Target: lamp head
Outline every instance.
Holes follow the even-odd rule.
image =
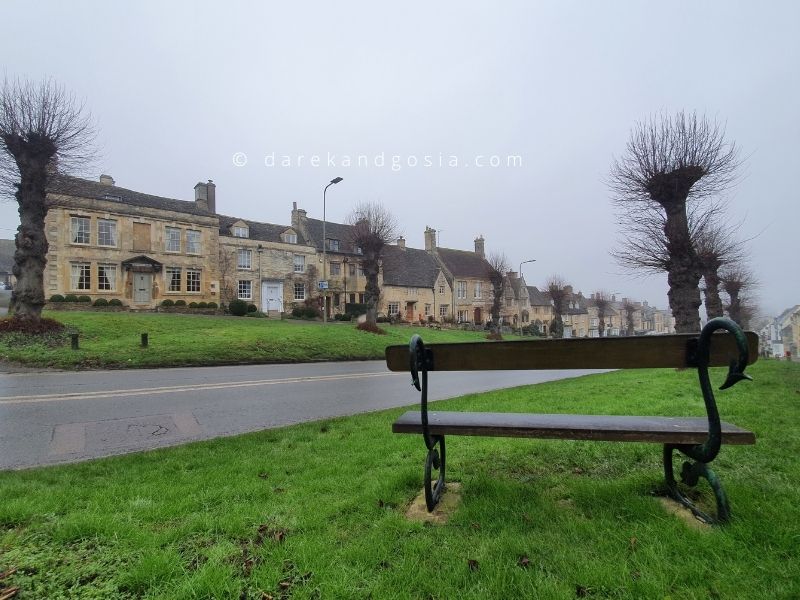
[[[343,178],[341,177],[336,177],[329,182],[332,184],[337,184],[343,180]]]

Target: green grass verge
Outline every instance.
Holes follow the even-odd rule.
[[[0,474],[0,571],[15,565],[19,570],[4,583],[21,586],[20,598],[577,598],[800,598],[800,460],[800,365],[761,361],[749,369],[756,380],[717,394],[723,419],[756,431],[757,446],[724,447],[714,466],[731,498],[734,521],[722,528],[695,530],[665,511],[654,496],[663,491],[659,446],[646,444],[449,437],[448,481],[461,481],[463,501],[447,524],[432,526],[406,521],[404,508],[420,490],[424,447],[420,436],[392,435],[389,427],[401,409],[308,424],[75,465]],[[695,374],[690,371],[624,371],[437,402],[439,409],[686,415],[703,415]]]
[[[80,334],[80,349],[74,352],[68,344],[55,347],[47,343],[21,343],[16,339],[0,339],[0,359],[30,366],[66,368],[124,368],[312,361],[382,359],[386,345],[407,344],[413,333],[420,333],[429,342],[476,341],[485,339],[485,333],[380,324],[388,335],[377,335],[356,330],[355,323],[331,323],[325,326],[320,322],[148,313],[104,313],[51,311],[45,316],[56,319]],[[140,341],[143,332],[149,333],[149,347],[141,348]]]

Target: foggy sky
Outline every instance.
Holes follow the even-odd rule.
[[[613,157],[622,154],[633,123],[654,113],[693,109],[727,124],[727,138],[737,143],[745,160],[740,183],[726,195],[733,220],[744,220],[740,236],[751,238],[751,267],[762,284],[758,295],[763,309],[772,315],[800,301],[797,191],[800,90],[800,2],[680,2],[667,5],[637,2],[467,3],[343,3],[3,2],[4,28],[0,49],[6,76],[38,80],[51,76],[85,101],[97,123],[100,157],[89,175],[110,174],[121,187],[191,201],[196,181],[215,180],[219,213],[288,225],[293,202],[322,219],[322,187],[336,175],[345,180],[328,191],[327,219],[342,222],[358,201],[379,200],[398,218],[409,246],[424,247],[424,227],[440,229],[442,246],[472,250],[474,237],[485,236],[487,252],[504,251],[516,271],[522,260],[537,259],[522,268],[529,285],[542,285],[547,276],[557,272],[585,294],[601,289],[667,308],[666,277],[631,278],[608,255],[619,235],[605,179]],[[18,223],[15,202],[0,204],[0,237],[11,238]],[[478,167],[474,160],[500,156],[502,167]],[[367,158],[370,166],[343,166],[344,156]],[[507,156],[521,156],[522,166],[505,167]],[[233,165],[236,152],[247,156],[245,166]],[[275,166],[265,166],[265,157],[275,155]],[[391,169],[394,155],[403,166]],[[292,166],[279,165],[289,155]]]

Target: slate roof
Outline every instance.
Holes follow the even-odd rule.
[[[490,265],[486,260],[474,252],[445,248],[437,248],[438,256],[446,267],[454,277],[468,277],[484,279],[489,279]]]
[[[547,292],[543,292],[539,290],[536,286],[527,286],[531,306],[551,306],[551,300]]]
[[[335,239],[339,240],[339,253],[348,254],[355,254],[355,248],[352,242],[352,226],[344,224],[327,221],[325,224],[325,234],[328,239]],[[318,219],[306,218],[306,224],[307,232],[309,236],[307,242],[321,252],[323,248],[322,240],[323,236],[323,221]]]
[[[14,262],[14,255],[16,248],[14,239],[0,239],[0,272],[7,273],[11,273]]]
[[[116,186],[74,177],[59,175],[51,181],[48,192],[120,203],[126,205],[180,212],[203,216],[212,216],[213,213],[203,210],[193,201],[180,200],[151,195]]]
[[[429,253],[424,250],[409,248],[403,249],[397,246],[387,246],[382,251],[383,267],[383,281],[385,285],[427,288],[433,288],[440,268],[435,258]]]
[[[217,215],[220,223],[219,229],[220,235],[231,236],[230,227],[237,222],[242,222],[246,223],[249,229],[249,235],[248,239],[260,241],[277,242],[283,242],[281,235],[287,230],[291,229],[297,233],[298,241],[298,245],[305,245],[306,241],[299,230],[288,225],[282,225],[258,222],[231,216]]]

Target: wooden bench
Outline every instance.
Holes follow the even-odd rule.
[[[426,346],[416,334],[408,346],[392,346],[385,349],[389,370],[411,372],[413,386],[421,393],[421,411],[409,411],[398,418],[391,427],[394,433],[422,435],[428,450],[424,473],[424,486],[427,508],[431,512],[438,502],[445,487],[445,435],[522,437],[623,442],[649,442],[663,445],[664,471],[668,493],[706,523],[725,522],[730,518],[729,504],[719,479],[707,465],[716,458],[722,444],[755,444],[754,433],[720,421],[708,371],[708,366],[730,366],[727,377],[720,390],[748,378],[743,369],[758,358],[758,336],[751,332],[744,333],[731,319],[717,318],[709,322],[699,334],[683,334],[659,336],[438,344]],[[697,369],[707,417],[688,417],[504,413],[428,412],[428,373],[436,371],[539,369],[617,369],[667,367]],[[675,479],[672,462],[674,450],[692,459],[683,464],[681,478],[686,485],[695,486],[701,476],[709,482],[716,498],[716,518],[704,513],[681,492]],[[431,474],[434,470],[439,472],[434,482]]]

